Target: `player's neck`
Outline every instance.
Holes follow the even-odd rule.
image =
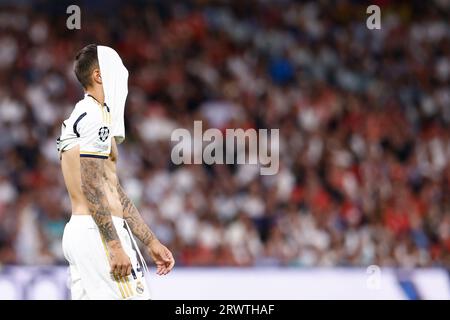
[[[101,89],[99,90],[95,88],[90,88],[85,91],[86,95],[87,94],[94,98],[95,100],[103,106],[104,104],[104,95]]]

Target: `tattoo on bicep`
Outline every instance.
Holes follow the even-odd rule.
[[[135,206],[123,190],[119,182],[117,184],[117,191],[118,191],[123,210],[124,217],[130,227],[133,234],[142,242],[147,246],[152,240],[157,239],[155,235],[149,227],[148,227]]]
[[[119,240],[116,230],[112,221],[112,217],[109,211],[108,203],[104,191],[104,187],[102,183],[104,172],[104,162],[98,159],[82,158],[81,157],[80,162],[82,189],[86,199],[93,218],[98,227],[101,234],[106,242],[113,240]]]

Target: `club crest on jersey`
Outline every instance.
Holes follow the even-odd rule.
[[[109,135],[110,132],[108,127],[101,127],[99,130],[99,139],[103,142],[104,142],[108,139]]]
[[[136,287],[136,292],[140,294],[142,294],[144,292],[144,288],[143,284],[139,281],[138,280]]]

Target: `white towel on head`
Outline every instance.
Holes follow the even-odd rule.
[[[112,133],[118,144],[122,143],[125,138],[125,133],[124,114],[125,104],[128,92],[128,78],[129,74],[118,53],[112,48],[105,46],[97,46],[97,51],[105,98],[105,104],[109,107],[112,117]]]

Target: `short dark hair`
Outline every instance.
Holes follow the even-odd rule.
[[[84,88],[86,88],[91,85],[91,74],[94,68],[98,68],[99,66],[97,52],[97,44],[89,44],[80,50],[77,54],[75,58],[74,69],[75,74],[78,80]]]

